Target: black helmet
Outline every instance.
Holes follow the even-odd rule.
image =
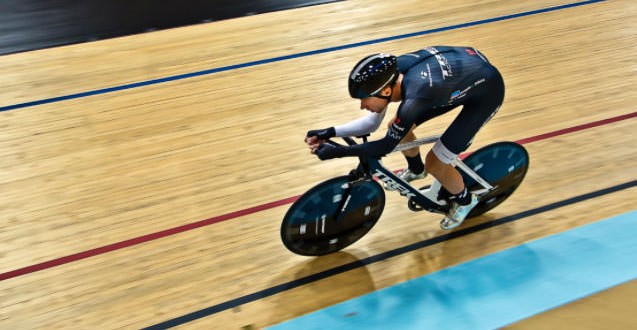
[[[385,87],[395,82],[398,76],[397,65],[397,59],[394,55],[380,53],[368,56],[364,58],[355,65],[350,74],[348,86],[351,97],[360,99],[373,96],[381,91]]]

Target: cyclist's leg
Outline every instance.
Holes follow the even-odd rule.
[[[426,170],[437,178],[440,182],[451,194],[456,195],[462,193],[465,187],[460,174],[451,164],[456,157],[470,146],[476,134],[497,112],[504,98],[504,84],[502,78],[496,69],[490,66],[484,69],[488,73],[486,80],[476,87],[467,98],[461,111],[427,155],[425,163]]]
[[[411,127],[413,128],[407,133],[400,142],[401,143],[405,143],[413,141],[417,139],[417,138],[413,131],[415,127]],[[409,156],[411,157],[415,156],[420,153],[419,152],[419,147],[416,147],[408,149],[402,151],[402,152],[405,156]],[[394,117],[388,122],[387,127],[389,128],[396,119],[396,115],[394,115]]]
[[[455,158],[456,154],[452,154],[453,156],[441,159],[441,157],[436,155],[442,152],[438,150],[443,150],[447,149],[441,144],[440,139],[428,153],[427,153],[425,161],[425,168],[426,172],[432,174],[450,194],[455,195],[461,193],[464,189],[464,185],[461,174],[450,164]]]
[[[402,153],[406,160],[408,165],[407,169],[415,175],[408,175],[412,178],[402,177],[408,181],[419,178],[424,177],[425,173],[425,169],[420,152],[420,147],[415,147],[409,149],[403,150]],[[413,131],[415,126],[410,129],[410,131],[403,138],[400,143],[404,143],[413,141],[417,139],[417,138]],[[392,124],[396,118],[396,114],[388,124],[388,129]]]
[[[497,112],[504,98],[504,84],[501,76],[495,68],[489,67],[489,75],[485,75],[486,79],[468,95],[463,107],[459,114],[437,142],[427,156],[427,162],[432,161],[432,164],[426,164],[431,167],[432,173],[453,196],[449,198],[452,202],[448,215],[439,223],[442,229],[452,229],[460,225],[478,202],[478,198],[468,191],[460,174],[451,164],[456,157],[470,146],[476,134]]]

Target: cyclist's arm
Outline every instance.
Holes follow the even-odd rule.
[[[382,112],[378,113],[370,112],[365,116],[352,121],[342,125],[334,127],[335,131],[336,137],[341,137],[362,136],[368,134],[377,130],[385,116],[387,109],[386,107]]]
[[[427,100],[421,99],[409,99],[402,102],[399,107],[395,121],[390,126],[384,138],[378,140],[352,146],[346,148],[344,152],[346,156],[364,156],[381,157],[392,151],[409,132],[415,123],[417,118],[423,110],[427,109],[428,104]]]

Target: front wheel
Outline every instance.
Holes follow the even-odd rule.
[[[291,252],[307,256],[317,256],[336,252],[354,243],[366,234],[375,224],[381,216],[385,203],[385,193],[381,186],[375,181],[368,179],[350,181],[347,176],[341,176],[322,182],[308,191],[292,204],[284,217],[281,227],[281,237],[284,244]]]
[[[482,214],[496,207],[510,196],[522,182],[528,169],[529,163],[529,155],[525,148],[520,144],[513,142],[497,142],[479,149],[462,161],[471,168],[479,175],[493,186],[495,189],[480,197],[480,201],[469,214],[468,217],[474,217]],[[463,173],[463,180],[470,191],[482,189],[481,185],[467,175]]]

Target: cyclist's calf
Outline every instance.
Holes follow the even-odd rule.
[[[461,175],[452,164],[445,164],[431,151],[429,151],[426,157],[425,164],[425,170],[432,175],[453,195],[463,192],[464,188],[463,180]]]

